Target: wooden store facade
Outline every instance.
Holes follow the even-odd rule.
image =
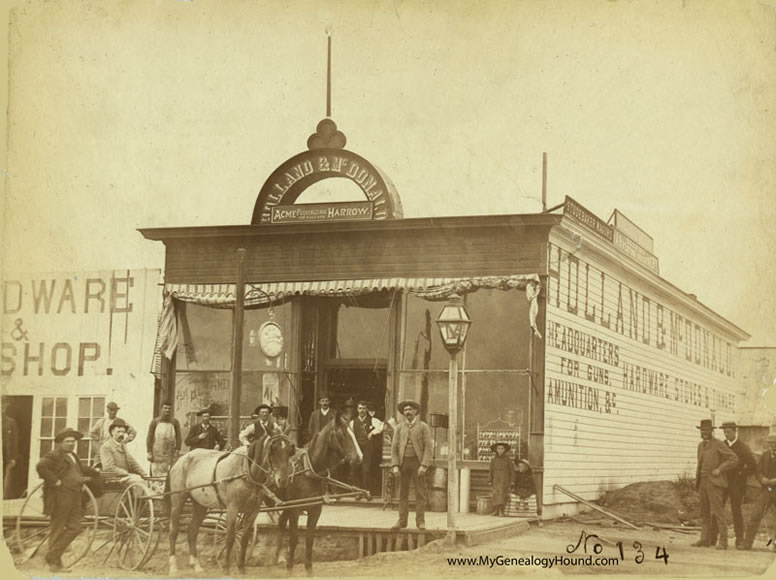
[[[396,404],[407,397],[421,402],[426,422],[447,413],[448,358],[434,321],[450,294],[462,295],[473,322],[464,350],[459,354],[458,464],[471,470],[471,502],[486,477],[492,440],[511,439],[515,453],[532,464],[545,514],[574,511],[573,501],[553,488],[557,484],[587,499],[596,499],[602,491],[637,481],[671,479],[694,468],[699,420],[736,418],[735,350],[747,333],[660,277],[651,239],[618,211],[606,223],[569,197],[559,209],[538,214],[403,219],[399,197],[389,179],[367,160],[345,149],[333,122],[324,119],[308,142],[309,149],[283,163],[267,180],[256,201],[251,225],[142,229],[143,236],[166,244],[164,306],[157,343],[164,386],[178,417],[211,403],[218,413],[228,414],[232,389],[233,317],[240,249],[244,249],[244,329],[241,350],[241,415],[249,415],[259,401],[288,407],[292,433],[304,443],[306,423],[321,393],[327,392],[336,408],[349,399],[374,401],[379,418],[397,417]],[[303,190],[324,179],[346,179],[360,188],[364,201],[321,204],[295,204]],[[435,457],[444,466],[448,451],[446,429],[434,427]]]

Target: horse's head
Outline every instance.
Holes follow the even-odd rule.
[[[354,433],[349,424],[349,421],[344,417],[337,414],[333,422],[333,427],[331,436],[334,441],[334,448],[338,455],[340,460],[353,464],[360,463],[363,459],[363,455]]]
[[[272,435],[267,435],[253,441],[248,451],[249,456],[252,460],[251,469],[253,480],[262,481],[273,485],[279,489],[284,489],[288,484],[291,473],[291,457],[296,453],[296,448],[293,442],[284,434],[277,433]]]

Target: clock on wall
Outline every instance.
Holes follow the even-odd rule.
[[[281,327],[275,322],[270,320],[262,324],[258,330],[258,340],[261,351],[269,358],[275,358],[282,352],[284,343],[283,333]]]

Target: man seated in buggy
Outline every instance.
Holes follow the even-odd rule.
[[[127,425],[123,419],[118,418],[111,425],[109,431],[111,438],[103,444],[100,450],[100,456],[102,463],[102,474],[104,478],[116,480],[123,484],[138,483],[145,486],[144,478],[148,475],[125,447],[125,443],[127,435]]]

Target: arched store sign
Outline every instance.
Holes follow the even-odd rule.
[[[264,183],[256,201],[251,223],[255,225],[273,223],[280,221],[307,221],[303,219],[284,219],[298,213],[303,208],[309,208],[310,221],[318,221],[315,215],[320,216],[320,221],[347,219],[391,219],[403,217],[400,199],[392,183],[378,168],[362,157],[344,148],[346,140],[344,134],[337,130],[335,122],[325,118],[318,124],[317,132],[308,139],[309,150],[292,157],[279,166]],[[307,188],[320,181],[331,178],[345,178],[356,184],[364,194],[365,202],[323,204],[303,204],[290,208]]]

